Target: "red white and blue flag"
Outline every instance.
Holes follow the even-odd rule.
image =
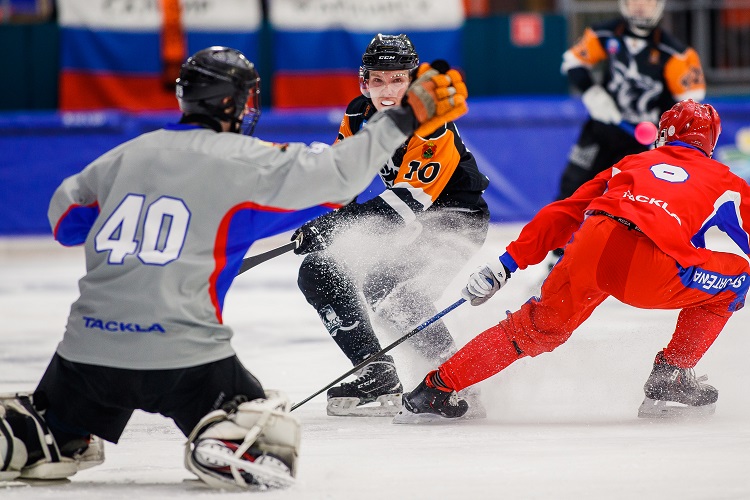
[[[213,45],[226,45],[242,51],[250,60],[257,61],[259,52],[259,33],[262,21],[262,0],[174,0],[140,1],[86,0],[58,0],[57,4],[61,34],[60,108],[64,110],[79,110],[115,108],[131,111],[175,109],[174,83],[181,62],[192,53]]]
[[[461,67],[461,30],[465,18],[463,0],[315,0],[274,0],[269,3],[269,14],[273,35],[272,57],[274,66],[273,105],[281,108],[298,107],[343,106],[359,94],[358,73],[362,55],[371,39],[378,33],[389,34],[407,34],[414,44],[422,62],[428,62],[438,58],[445,59],[454,66]]]

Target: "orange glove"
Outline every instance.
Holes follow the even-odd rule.
[[[411,107],[420,126],[413,132],[420,136],[427,136],[445,123],[456,119],[468,112],[466,101],[468,94],[466,86],[460,73],[454,69],[451,69],[446,61],[436,60],[432,64],[422,63],[418,69],[416,79],[406,92],[406,100]]]

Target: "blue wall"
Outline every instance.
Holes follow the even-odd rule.
[[[540,208],[554,198],[560,174],[566,162],[567,154],[585,117],[584,110],[578,99],[551,97],[547,98],[531,98],[471,99],[469,114],[458,121],[462,137],[491,183],[486,193],[494,222],[526,221]],[[102,153],[123,142],[178,118],[177,114],[130,115],[118,112],[56,114],[39,112],[0,114],[0,235],[50,234],[46,214],[49,197],[64,178],[77,172]],[[261,117],[256,133],[257,137],[278,142],[333,142],[343,110],[322,111],[267,112]],[[731,147],[738,128],[750,125],[750,100],[714,100],[710,102],[715,105],[722,118],[723,130],[718,146]],[[380,181],[376,179],[368,196],[382,188]]]

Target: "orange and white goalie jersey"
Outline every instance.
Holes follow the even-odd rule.
[[[489,184],[488,178],[479,171],[474,157],[463,143],[454,122],[449,122],[427,137],[411,136],[384,166],[379,173],[387,189],[375,200],[383,210],[386,205],[406,222],[414,220],[417,214],[431,208],[449,207],[459,210],[489,212],[482,194]],[[361,96],[354,99],[348,106],[340,127],[337,142],[353,135],[377,112],[369,98]]]
[[[596,25],[586,29],[580,40],[563,54],[562,72],[567,74],[571,82],[583,91],[591,84],[590,71],[596,65],[605,64],[602,85],[616,102],[623,116],[623,120],[634,124],[643,121],[657,123],[662,113],[679,101],[690,98],[700,102],[705,96],[706,86],[699,56],[694,49],[685,45],[657,26],[647,37],[639,36],[630,31],[625,20],[619,19]]]

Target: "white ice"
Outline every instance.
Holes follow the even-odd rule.
[[[260,493],[265,499],[578,499],[750,499],[750,396],[745,368],[750,350],[747,311],[738,312],[697,367],[697,374],[707,373],[720,392],[716,415],[707,419],[688,421],[643,420],[636,415],[655,353],[667,343],[674,326],[676,311],[638,311],[608,298],[568,342],[550,354],[522,360],[480,385],[489,415],[486,420],[427,426],[393,426],[388,419],[327,417],[323,395],[295,410],[302,423],[303,434],[297,484],[288,490]],[[298,402],[351,368],[295,285],[300,257],[288,254],[265,263],[238,278],[226,298],[224,320],[235,329],[234,345],[242,361],[267,387],[281,389]],[[82,248],[60,248],[48,238],[0,239],[0,392],[33,390],[62,335],[70,303],[77,297],[77,280],[84,272]],[[67,484],[0,485],[2,499],[89,499],[238,498],[249,493],[227,493],[203,488],[182,466],[183,437],[169,419],[136,411],[118,446],[107,443],[105,464],[75,475]],[[444,319],[461,345],[523,303],[545,272],[541,265],[518,273],[489,303],[475,308],[464,304]],[[455,301],[466,274],[480,263],[497,256],[519,231],[519,225],[493,226],[488,242],[436,303],[440,309]],[[407,391],[414,387],[425,371],[404,343],[393,350]],[[285,236],[256,243],[250,254],[286,243]],[[713,233],[708,240],[715,248],[737,252],[733,244]]]

